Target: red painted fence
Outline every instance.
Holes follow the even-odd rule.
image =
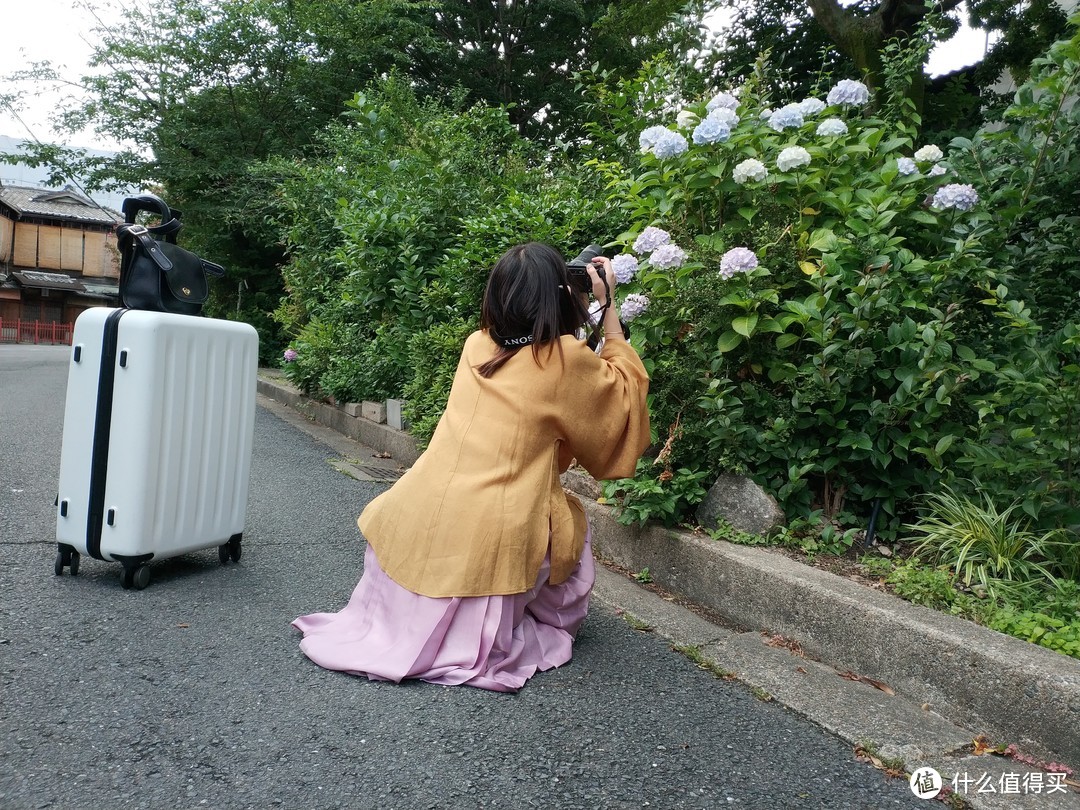
[[[64,344],[71,345],[73,324],[55,323],[47,323],[39,321],[0,319],[0,343]]]

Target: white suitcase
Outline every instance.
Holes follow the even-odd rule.
[[[148,561],[217,546],[222,563],[239,560],[249,482],[254,424],[258,346],[257,331],[246,323],[127,309],[93,308],[82,313],[75,322],[66,396],[57,509],[57,554],[54,573],[78,572],[80,554],[123,563],[123,587],[142,589],[149,583]]]

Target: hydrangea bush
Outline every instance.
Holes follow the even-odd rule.
[[[870,93],[862,83],[844,79],[819,97],[787,103],[759,97],[754,79],[747,86],[669,111],[670,120],[647,121],[654,143],[682,125],[696,128],[682,151],[645,149],[638,166],[620,175],[613,168],[614,198],[624,207],[627,228],[618,240],[639,259],[638,271],[621,295],[647,295],[649,308],[628,307],[636,316],[634,336],[653,372],[653,408],[660,454],[640,474],[663,483],[684,472],[732,470],[749,474],[779,498],[792,517],[819,509],[830,518],[849,511],[863,525],[876,500],[895,526],[914,496],[932,486],[950,462],[950,449],[974,418],[963,402],[991,366],[979,356],[982,328],[1009,328],[993,315],[1010,305],[1004,300],[985,301],[999,280],[978,251],[992,217],[980,206],[974,178],[930,174],[947,159],[938,146],[918,144],[913,122],[880,119],[869,113]],[[611,491],[633,492],[633,482],[622,482]],[[721,132],[718,109],[732,122]]]

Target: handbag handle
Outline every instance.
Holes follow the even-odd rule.
[[[160,198],[155,195],[147,193],[124,199],[122,209],[126,224],[134,224],[138,213],[142,211],[148,211],[160,217],[160,224],[146,229],[153,235],[175,244],[176,240],[176,235],[182,228],[179,211],[172,209]]]

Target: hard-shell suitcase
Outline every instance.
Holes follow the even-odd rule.
[[[79,315],[74,328],[66,397],[57,506],[57,575],[66,567],[77,574],[80,554],[123,563],[123,587],[142,589],[149,583],[148,561],[217,546],[222,563],[239,560],[249,481],[254,424],[258,345],[257,331],[246,323],[128,309],[92,308]]]

